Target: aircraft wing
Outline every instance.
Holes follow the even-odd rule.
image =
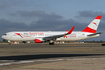
[[[72,28],[69,32],[65,34],[55,35],[44,37],[43,36],[43,40],[56,40],[58,38],[62,37],[66,35],[71,34],[75,27],[72,27]]]
[[[102,34],[102,32],[98,33],[96,33],[88,35],[86,36],[93,36],[98,34]]]

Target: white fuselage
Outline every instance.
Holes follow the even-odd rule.
[[[40,32],[38,31],[32,31],[26,32],[28,31],[17,31],[15,32],[9,32],[3,35],[2,38],[10,41],[33,41],[37,38],[42,38],[50,36],[64,34],[68,32],[62,31],[43,31],[45,32],[41,31]],[[87,39],[99,36],[99,33],[98,35],[90,36],[86,36],[93,33],[91,33],[78,31],[79,32],[72,32],[71,34],[67,35],[64,36],[56,39],[56,41],[75,41],[80,40]],[[18,35],[15,33],[20,33]]]
[[[87,39],[99,36],[99,34],[102,34],[100,33],[96,33],[98,26],[102,16],[97,16],[84,30],[80,31],[74,31],[76,32],[73,31],[75,27],[74,25],[71,29],[72,30],[66,31],[19,31],[9,32],[3,35],[2,38],[8,40],[8,42],[15,41],[35,41],[35,43],[38,43],[49,42],[49,45],[54,45],[54,41],[75,41],[80,40]]]

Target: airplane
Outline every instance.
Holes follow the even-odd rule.
[[[15,41],[24,41],[22,42],[31,41],[35,41],[35,43],[39,43],[48,42],[50,46],[51,45],[54,45],[54,42],[57,41],[76,41],[80,40],[89,39],[95,37],[97,37],[102,33],[98,32],[100,33],[96,33],[98,26],[100,22],[102,16],[97,16],[84,30],[80,31],[73,31],[75,27],[74,25],[69,32],[68,30],[66,31],[14,31],[5,33],[2,37],[3,39],[8,40],[8,42],[12,43],[10,42]]]

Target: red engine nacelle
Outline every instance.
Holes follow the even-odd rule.
[[[35,41],[35,43],[42,43],[42,39],[40,38],[36,38]]]

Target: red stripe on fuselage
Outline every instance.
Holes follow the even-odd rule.
[[[14,33],[16,34],[23,38],[20,33]]]
[[[87,27],[81,32],[85,32],[96,33],[96,30],[92,29],[88,27]]]

